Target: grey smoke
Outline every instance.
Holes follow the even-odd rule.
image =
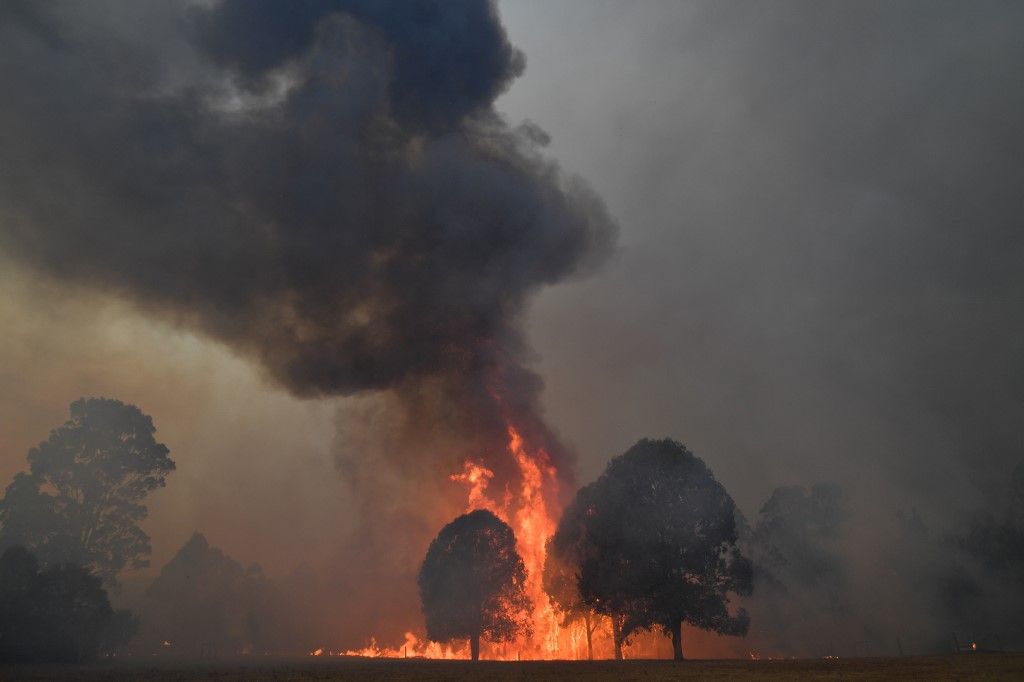
[[[1021,220],[1024,85],[1018,75],[1024,48],[1018,37],[1024,10],[1014,2],[716,2],[505,6],[510,28],[544,79],[527,74],[502,103],[512,111],[531,111],[552,133],[554,153],[590,178],[623,222],[622,253],[597,280],[544,294],[533,328],[557,421],[582,451],[599,453],[587,473],[643,435],[674,435],[695,449],[752,514],[774,486],[831,480],[899,498],[927,498],[929,511],[953,512],[943,496],[985,490],[1013,468],[1022,446],[1024,242]]]
[[[553,419],[582,453],[581,481],[589,480],[639,436],[672,435],[705,459],[753,523],[774,487],[838,482],[852,515],[836,545],[856,608],[845,625],[861,631],[844,642],[853,654],[867,624],[886,632],[875,652],[895,653],[897,633],[909,652],[925,650],[925,632],[990,628],[997,622],[947,622],[947,600],[935,590],[934,569],[957,558],[941,541],[992,500],[1022,452],[1024,234],[1021,230],[1024,138],[1018,122],[1024,118],[1022,7],[1014,2],[651,2],[639,3],[506,3],[507,26],[531,60],[531,69],[500,103],[514,113],[529,111],[552,133],[552,152],[592,180],[623,224],[621,255],[596,279],[543,294],[529,330],[539,349]],[[913,561],[901,554],[895,513],[917,509],[932,538]],[[873,583],[881,564],[900,573],[882,588]],[[821,620],[804,617],[820,635],[831,634]],[[1017,592],[1003,592],[1011,610],[1022,604]],[[895,593],[912,606],[890,609]]]

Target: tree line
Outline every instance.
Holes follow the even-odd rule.
[[[608,619],[612,626],[616,659],[622,659],[622,645],[637,631],[657,629],[671,637],[675,659],[683,659],[682,627],[684,623],[723,634],[744,635],[750,622],[744,608],[730,610],[730,600],[752,592],[752,566],[740,551],[735,503],[704,462],[676,441],[644,439],[610,462],[600,479],[578,491],[548,543],[543,585],[565,622],[582,620],[587,632],[589,653],[592,658],[592,636],[598,616]],[[524,592],[525,574],[512,529],[489,511],[477,510],[456,519],[444,528],[430,546],[418,577],[428,637],[435,640],[470,639],[472,659],[478,658],[480,636],[499,642],[529,635],[528,601]]]
[[[890,533],[865,545],[850,540],[851,511],[838,485],[777,487],[750,525],[705,463],[677,441],[644,439],[610,462],[600,478],[578,490],[548,543],[542,585],[563,624],[582,623],[591,657],[596,629],[610,628],[616,659],[630,639],[641,632],[660,632],[671,639],[675,658],[682,659],[684,624],[727,635],[753,635],[764,645],[789,653],[815,656],[832,650],[836,633],[853,642],[902,647],[911,628],[924,632],[920,651],[948,650],[949,631],[967,627],[985,647],[1013,647],[1012,633],[1024,632],[1020,604],[1024,571],[1024,465],[1018,466],[985,508],[967,517],[960,532],[935,532],[912,510],[894,515]],[[112,608],[109,597],[125,571],[148,566],[150,539],[138,525],[148,514],[143,500],[176,468],[165,445],[156,441],[153,420],[135,406],[104,398],[83,398],[71,404],[69,419],[27,454],[28,471],[16,475],[0,500],[0,661],[85,660],[133,643],[146,649],[173,643],[176,652],[194,654],[207,647],[219,652],[302,651],[321,634],[324,585],[308,566],[278,580],[266,576],[258,565],[243,566],[195,534],[150,583],[136,614]],[[511,528],[487,510],[477,510],[451,521],[430,544],[417,578],[427,634],[434,641],[469,640],[472,658],[478,658],[481,641],[507,642],[530,634],[532,607],[524,588],[528,577]]]
[[[280,580],[270,580],[258,565],[242,566],[195,533],[162,569],[137,602],[138,613],[112,608],[108,593],[119,591],[122,572],[148,567],[152,543],[139,524],[147,515],[144,497],[164,485],[175,465],[166,446],[156,441],[153,420],[136,406],[106,398],[83,398],[70,404],[69,419],[52,431],[47,439],[27,452],[28,471],[16,474],[0,501],[0,662],[83,661],[124,648],[129,644],[142,653],[202,654],[304,650],[314,638],[309,612],[313,610],[313,593],[321,587],[309,568],[302,566]]]
[[[29,471],[15,475],[0,503],[0,661],[83,661],[127,643],[139,625],[128,611],[115,611],[110,604],[106,590],[118,587],[117,575],[126,568],[146,567],[151,543],[138,524],[148,515],[143,498],[162,485],[175,466],[167,447],[155,441],[152,419],[136,407],[113,399],[83,398],[70,405],[70,418],[27,454]]]
[[[959,635],[982,649],[1010,650],[1024,646],[1024,615],[1019,607],[1024,595],[1024,464],[1016,466],[1003,489],[992,494],[988,509],[972,513],[960,531],[931,531],[916,511],[897,510],[886,524],[850,526],[854,514],[837,484],[775,488],[751,526],[703,461],[677,441],[644,439],[610,462],[598,480],[580,489],[566,509],[548,546],[542,585],[564,625],[578,623],[586,634],[588,657],[593,658],[593,636],[598,627],[610,627],[616,660],[634,634],[655,631],[671,638],[674,659],[683,660],[683,625],[725,635],[746,636],[756,624],[755,645],[783,655],[891,655],[948,652]],[[419,584],[428,637],[437,641],[470,640],[473,659],[479,655],[481,637],[501,644],[531,634],[524,591],[525,577],[512,529],[488,511],[474,511],[445,526],[430,546],[420,572]]]

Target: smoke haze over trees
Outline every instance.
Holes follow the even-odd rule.
[[[504,5],[509,34],[527,55],[531,67],[501,103],[512,113],[528,112],[552,134],[552,151],[569,167],[583,169],[622,224],[621,253],[598,278],[542,296],[531,323],[552,420],[583,453],[580,480],[593,480],[613,452],[624,450],[642,434],[670,434],[702,454],[753,525],[774,488],[823,482],[841,485],[848,519],[825,545],[846,580],[845,598],[858,606],[834,637],[834,650],[897,654],[897,634],[908,653],[950,649],[950,631],[1008,630],[984,624],[990,600],[963,598],[962,617],[949,618],[951,583],[936,569],[968,561],[944,541],[965,532],[977,513],[996,506],[1002,482],[1020,459],[1021,314],[1024,250],[1019,226],[1022,134],[1024,83],[1017,76],[1024,49],[1017,37],[1024,10],[1015,2],[777,2],[654,2],[640,8],[607,3]],[[798,623],[759,620],[754,589],[750,635],[728,651],[774,653],[761,634]],[[1006,610],[1024,611],[1023,598],[984,568],[971,581],[993,595],[1003,591]],[[830,623],[818,622],[814,655],[828,654]],[[895,516],[899,510],[928,528],[923,540]],[[776,653],[798,655],[806,639]]]
[[[195,533],[162,570],[147,590],[142,615],[144,645],[156,650],[166,641],[184,655],[200,655],[206,647],[218,652],[262,651],[274,644],[261,629],[274,621],[267,601],[269,584],[258,566],[244,567],[209,544],[201,534]]]
[[[745,602],[752,614],[749,648],[797,656],[835,655],[884,655],[949,651],[958,637],[961,647],[972,641],[983,649],[1014,650],[1021,647],[1021,575],[1020,544],[1024,523],[1014,502],[1019,492],[1019,465],[995,501],[996,513],[982,508],[969,515],[969,522],[952,532],[933,528],[916,510],[891,510],[884,525],[865,518],[837,485],[817,484],[808,491],[799,486],[776,489],[761,510],[755,528],[746,530],[742,544],[754,566],[754,593]]]
[[[137,569],[147,566],[151,540],[137,524],[148,515],[143,500],[149,493],[165,484],[166,476],[176,468],[164,445],[155,441],[152,419],[135,407],[113,399],[83,398],[70,405],[70,420],[52,431],[49,438],[27,454],[30,472],[17,474],[0,501],[0,549],[18,544],[27,547],[47,565],[70,563],[87,568],[113,587],[122,569]]]
[[[837,630],[845,631],[852,615],[846,563],[840,551],[847,518],[841,489],[834,485],[817,484],[808,491],[800,486],[776,488],[761,509],[754,528],[748,530],[743,545],[754,567],[754,594],[749,601],[754,632],[763,637],[762,644],[774,651],[792,651],[793,647],[807,647],[798,653],[810,654],[833,649]]]
[[[326,602],[344,602],[374,622],[321,612],[306,591],[288,613],[342,646],[361,646],[372,633],[394,644],[418,617],[415,573],[436,530],[466,507],[449,478],[468,456],[493,458],[496,492],[517,475],[499,460],[509,413],[529,441],[548,443],[566,496],[587,481],[643,434],[664,434],[693,446],[744,512],[758,543],[749,637],[721,641],[687,630],[688,652],[731,654],[897,653],[947,650],[951,631],[980,638],[1021,631],[1020,522],[1005,502],[1007,478],[1021,458],[1024,244],[1019,227],[1024,115],[1024,6],[1012,0],[742,3],[723,0],[612,2],[308,2],[284,16],[273,3],[0,2],[0,394],[0,465],[7,504],[24,510],[24,522],[52,527],[51,506],[24,468],[26,452],[66,417],[67,402],[79,395],[116,395],[153,413],[179,467],[171,486],[147,498],[153,567],[124,588],[132,601],[197,528],[244,567],[258,560],[270,581],[303,581],[308,560]],[[823,480],[841,486],[841,521],[823,523],[812,487]],[[783,605],[805,603],[818,618],[798,622]],[[803,486],[784,503],[772,490]]]
[[[142,653],[157,653],[187,656],[308,652],[315,648],[329,626],[325,619],[325,601],[343,600],[308,568],[299,567],[291,574],[278,577],[267,576],[258,564],[244,566],[212,545],[197,531],[178,551],[147,588],[138,605],[141,623],[139,637],[133,643],[133,648]]]

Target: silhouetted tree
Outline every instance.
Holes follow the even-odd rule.
[[[1011,473],[1005,490],[994,496],[992,509],[974,515],[965,533],[952,537],[955,544],[980,561],[990,570],[1007,573],[1020,581],[1024,581],[1024,462],[1017,465]]]
[[[303,563],[295,567],[288,573],[272,580],[268,608],[273,616],[272,624],[260,623],[260,637],[255,641],[264,640],[278,651],[292,651],[307,652],[318,647],[324,632],[340,632],[343,626],[338,623],[339,618],[346,625],[357,627],[341,610],[324,608],[325,599],[343,602],[346,597],[346,584],[339,581],[334,573],[322,574]]]
[[[516,548],[514,531],[489,511],[477,510],[457,518],[443,528],[430,545],[420,571],[418,581],[428,638],[443,642],[455,639],[469,639],[472,659],[478,661],[480,637],[496,642],[511,641],[520,635],[527,635],[532,631],[528,614],[531,604],[524,590],[526,575],[524,563]]]
[[[843,576],[841,562],[834,543],[840,537],[842,526],[848,515],[842,505],[842,491],[837,485],[817,484],[812,487],[809,493],[801,486],[777,487],[762,507],[750,541],[750,552],[755,559],[757,580],[778,585],[783,592],[798,588],[803,590],[823,588],[830,603],[837,604]]]
[[[39,480],[27,473],[19,472],[7,488],[4,496],[0,501],[0,550],[15,546],[30,548],[35,553],[54,561],[69,560],[75,553],[72,548],[77,547],[70,525],[61,518],[53,496],[41,493]]]
[[[658,626],[672,638],[675,659],[683,659],[682,628],[683,623],[720,633],[740,636],[748,631],[749,619],[743,608],[733,615],[727,608],[730,594],[747,595],[751,589],[751,566],[738,549],[734,502],[701,460],[674,440],[642,440],[610,463],[601,477],[578,495],[580,519],[585,529],[578,587],[585,603],[617,619],[622,632]]]
[[[126,643],[134,633],[134,619],[126,612],[113,612],[100,580],[81,567],[67,564],[56,565],[40,570],[38,562],[25,547],[15,546],[6,550],[0,558],[0,661],[11,662],[44,661],[76,662],[94,658],[100,651],[109,651]]]
[[[809,491],[801,486],[777,487],[761,508],[755,524],[743,546],[754,567],[755,596],[748,605],[759,621],[758,629],[774,648],[805,655],[830,651],[830,640],[843,633],[842,624],[850,618],[846,569],[839,548],[848,514],[844,507],[841,488],[830,484],[816,484]]]
[[[630,563],[622,561],[623,555],[602,550],[595,543],[601,532],[595,527],[597,503],[594,498],[599,492],[596,482],[580,489],[565,510],[549,545],[556,557],[565,563],[564,578],[571,571],[575,580],[576,596],[567,590],[574,586],[563,583],[553,587],[562,593],[566,606],[573,607],[578,594],[580,608],[608,617],[611,624],[615,660],[622,660],[622,648],[633,632],[646,626],[649,610],[644,600],[638,598],[634,587],[638,578],[632,573]],[[584,590],[583,579],[587,584]]]
[[[984,643],[989,646],[1016,648],[1024,646],[1024,571],[1024,462],[1019,463],[999,488],[991,490],[987,508],[973,513],[964,531],[948,535],[943,541],[948,549],[959,550],[965,561],[958,568],[958,575],[950,576],[943,587],[943,597],[951,612],[961,624],[971,624],[1001,641]]]
[[[587,639],[588,661],[593,659],[593,635],[598,625],[600,616],[589,606],[585,603],[580,593],[578,580],[583,550],[583,525],[578,517],[578,505],[571,505],[563,515],[556,532],[547,543],[543,579],[543,585],[554,609],[561,615],[563,627],[582,619]]]
[[[174,653],[195,654],[205,645],[215,645],[218,651],[233,652],[260,650],[272,643],[263,639],[263,627],[278,620],[270,611],[270,584],[257,564],[246,567],[209,544],[203,534],[195,533],[163,568],[147,590],[143,610],[143,639],[145,644],[156,645],[165,640],[171,642]]]
[[[72,563],[88,568],[110,585],[116,585],[116,576],[124,567],[139,568],[148,565],[149,538],[137,524],[147,516],[147,509],[141,502],[148,493],[165,484],[165,477],[175,466],[164,445],[155,441],[152,419],[135,407],[113,399],[91,398],[78,400],[70,405],[70,420],[51,432],[49,438],[27,454],[31,472],[17,475],[0,502],[0,548],[20,544],[29,548],[46,565]]]
[[[770,572],[776,580],[805,585],[816,585],[838,570],[838,561],[830,542],[839,536],[841,526],[847,515],[842,506],[842,491],[837,485],[817,484],[808,493],[802,486],[777,487],[762,507],[752,537],[753,550],[758,554],[757,568],[759,572]]]
[[[140,630],[140,619],[133,613],[126,609],[118,609],[113,612],[111,621],[104,631],[100,643],[100,650],[104,652],[114,652],[119,648],[129,643]]]

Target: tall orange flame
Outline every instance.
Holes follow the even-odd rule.
[[[482,657],[507,660],[526,659],[579,658],[581,634],[573,629],[560,629],[558,620],[543,589],[542,580],[547,541],[555,531],[556,524],[549,501],[558,500],[557,473],[545,449],[528,450],[520,433],[513,425],[508,424],[507,454],[513,458],[519,473],[519,482],[516,490],[506,490],[499,501],[488,490],[495,473],[482,464],[474,461],[464,462],[462,471],[448,478],[467,487],[467,512],[476,509],[487,509],[510,525],[516,534],[517,546],[527,570],[526,592],[533,604],[533,637],[506,644],[482,643]],[[445,646],[420,640],[408,631],[405,644],[397,648],[379,647],[373,639],[367,648],[346,651],[345,655],[387,657],[469,658],[468,644],[461,646]]]
[[[534,634],[532,640],[516,642],[513,646],[517,657],[540,658],[555,658],[559,651],[559,633],[558,620],[543,589],[542,580],[547,541],[555,531],[556,523],[549,512],[547,501],[557,499],[557,473],[544,449],[528,452],[521,435],[514,426],[509,425],[507,451],[514,459],[520,475],[518,494],[506,494],[500,503],[487,495],[487,487],[494,474],[482,465],[474,462],[465,462],[463,474],[454,475],[451,479],[469,485],[467,511],[481,508],[488,509],[513,528],[517,541],[517,547],[524,561],[527,573],[526,591],[534,606],[533,615]],[[507,657],[507,651],[498,653]]]

